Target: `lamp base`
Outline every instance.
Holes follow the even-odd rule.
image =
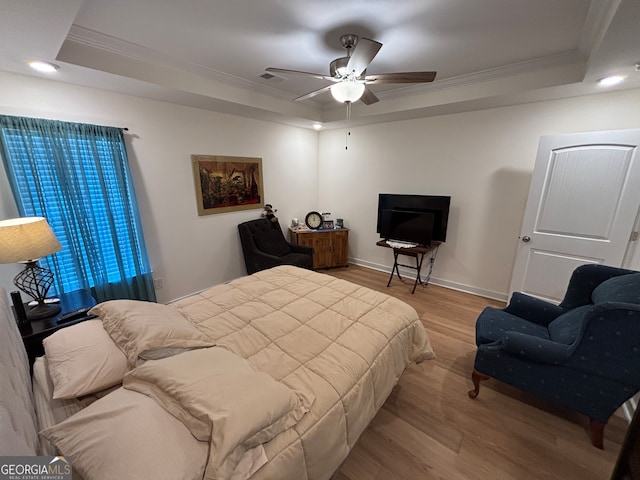
[[[56,304],[50,304],[40,303],[34,307],[30,308],[26,313],[28,319],[33,320],[45,318],[50,317],[55,315],[61,311],[60,305]]]
[[[60,312],[61,308],[59,304],[51,304],[46,297],[47,292],[53,283],[53,274],[50,270],[38,266],[34,260],[25,262],[25,269],[14,278],[14,284],[20,289],[32,297],[38,303],[26,311],[26,315],[29,320],[41,319],[53,316]]]

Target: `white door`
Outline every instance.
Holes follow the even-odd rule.
[[[640,130],[620,130],[563,135],[541,136],[509,292],[521,291],[533,296],[558,303],[562,300],[572,271],[579,265],[593,262],[621,267],[640,205],[640,158],[637,151],[640,140]]]

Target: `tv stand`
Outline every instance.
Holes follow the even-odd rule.
[[[400,266],[416,270],[416,276],[411,294],[414,293],[419,282],[424,288],[428,283],[430,278],[440,242],[432,242],[427,246],[419,246],[404,248],[394,248],[387,244],[385,240],[379,240],[376,245],[388,248],[392,248],[394,256],[394,263],[387,285],[389,287],[395,273],[401,281],[404,281],[400,274],[399,269]],[[430,267],[424,282],[421,277],[421,271],[425,254],[429,254],[428,262]],[[398,263],[398,257],[401,255],[412,257],[416,259],[416,266]]]

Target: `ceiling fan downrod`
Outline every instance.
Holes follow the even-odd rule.
[[[358,36],[354,34],[345,34],[340,37],[340,41],[343,48],[347,49],[347,55],[334,60],[329,64],[330,75],[335,78],[346,78],[350,72],[347,72],[347,68],[352,52],[352,48],[356,46],[358,42]]]

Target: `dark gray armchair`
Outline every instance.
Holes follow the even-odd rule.
[[[278,222],[273,222],[266,218],[262,218],[245,222],[238,225],[247,273],[250,274],[280,265],[292,265],[309,269],[313,269],[313,248],[289,243],[285,238]]]

